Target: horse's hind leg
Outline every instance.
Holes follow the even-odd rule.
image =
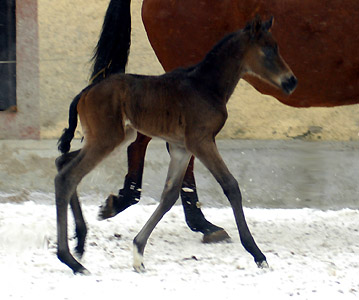
[[[125,181],[123,189],[120,189],[118,196],[111,195],[106,199],[105,204],[101,206],[98,216],[99,219],[102,220],[116,216],[119,213],[126,209],[132,205],[137,203],[140,199],[141,194],[142,178],[144,166],[145,155],[148,144],[150,142],[151,138],[144,135],[139,132],[135,141],[129,146],[127,150],[128,160],[128,172],[125,178]]]
[[[143,258],[144,248],[151,233],[157,224],[168,210],[174,205],[179,196],[182,181],[191,156],[185,149],[174,145],[172,145],[170,154],[171,158],[166,181],[165,187],[161,196],[160,204],[142,229],[135,238],[133,242],[134,246],[134,258],[133,267],[137,272],[144,271]]]
[[[84,248],[87,232],[87,228],[82,212],[80,204],[78,198],[77,191],[75,191],[71,197],[70,202],[71,209],[75,220],[75,229],[77,241],[77,245],[75,248],[76,253],[81,258],[84,252]],[[56,167],[59,172],[73,159],[79,154],[80,150],[64,154],[56,159]]]
[[[203,242],[208,243],[217,242],[230,239],[229,235],[227,233],[224,229],[213,224],[207,220],[200,209],[195,180],[193,172],[194,161],[194,157],[192,156],[185,174],[182,185],[181,192],[181,198],[187,224],[192,231],[199,232],[203,233]]]

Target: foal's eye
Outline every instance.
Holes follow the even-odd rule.
[[[266,58],[270,59],[274,57],[277,53],[277,47],[275,46],[273,47],[263,47],[262,49],[263,53],[266,57]]]

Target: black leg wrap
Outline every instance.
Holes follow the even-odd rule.
[[[133,205],[138,203],[140,201],[141,193],[141,186],[136,183],[126,176],[124,184],[124,188],[119,190],[119,196],[115,198],[113,203],[114,207],[117,212],[118,213]]]
[[[109,196],[106,201],[105,204],[100,207],[99,215],[99,219],[102,220],[116,216],[119,213],[131,206],[138,203],[140,199],[141,195],[141,186],[133,181],[128,177],[126,175],[125,179],[124,188],[119,190],[118,196],[112,195]]]
[[[209,234],[223,229],[207,221],[201,210],[199,206],[198,195],[197,197],[196,187],[192,185],[191,186],[183,184],[181,191],[181,197],[187,224],[191,230],[196,232],[200,232],[204,234]]]

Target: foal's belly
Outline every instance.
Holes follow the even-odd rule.
[[[155,138],[160,138],[170,143],[174,143],[178,145],[184,145],[184,128],[172,126],[170,124],[161,122],[160,120],[153,120],[150,122],[146,123],[146,127],[143,123],[141,124],[136,123],[128,120],[126,123],[142,134],[151,137]]]

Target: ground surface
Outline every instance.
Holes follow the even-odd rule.
[[[191,232],[185,224],[181,206],[175,206],[163,219],[150,237],[145,254],[146,274],[136,274],[132,268],[132,240],[155,208],[151,199],[144,199],[147,204],[134,206],[113,219],[101,222],[96,219],[98,207],[90,203],[92,196],[83,197],[83,208],[89,227],[89,232],[83,264],[91,271],[92,276],[77,276],[56,258],[56,237],[55,206],[50,204],[54,194],[32,192],[26,196],[27,201],[19,204],[7,203],[11,194],[0,194],[0,219],[0,299],[111,299],[128,297],[142,299],[150,297],[158,299],[194,299],[198,297],[214,299],[267,299],[269,294],[271,299],[358,299],[359,295],[359,226],[359,211],[347,209],[326,211],[307,209],[245,209],[249,226],[258,244],[266,255],[270,268],[265,270],[257,269],[252,257],[241,246],[230,207],[208,208],[203,210],[208,219],[225,228],[232,237],[232,243],[202,244],[200,234]],[[74,232],[70,216],[70,233]],[[41,199],[43,204],[32,201]],[[73,249],[74,239],[69,242]]]

